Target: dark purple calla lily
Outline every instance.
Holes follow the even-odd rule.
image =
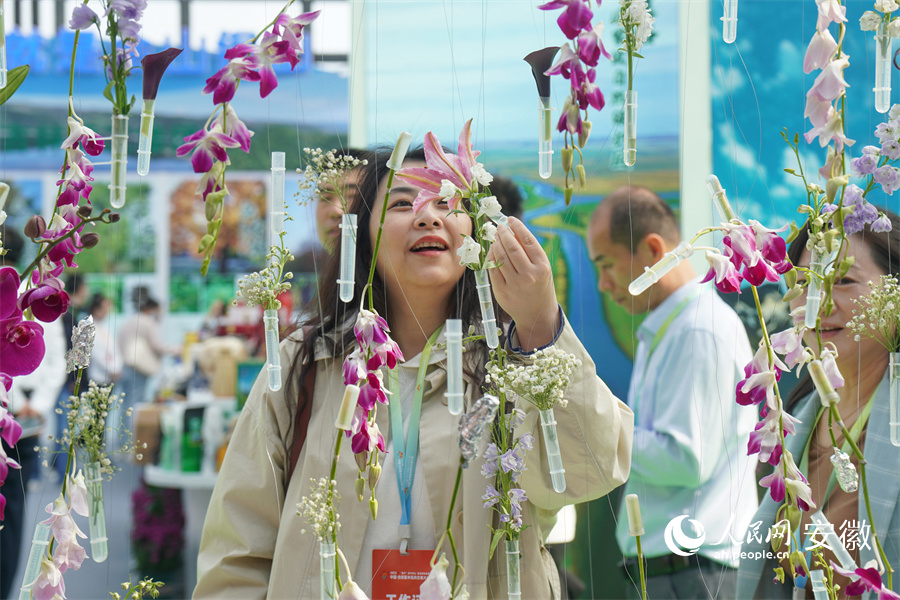
[[[170,48],[161,52],[147,55],[142,58],[141,63],[143,70],[143,99],[148,100],[155,100],[157,95],[160,81],[165,71],[171,63],[183,50],[176,48]]]

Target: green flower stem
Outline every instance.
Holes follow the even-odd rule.
[[[455,589],[459,569],[462,567],[459,561],[458,554],[451,529],[453,511],[455,506],[461,481],[462,469],[462,457],[457,472],[457,473],[450,506],[448,512],[445,535],[447,536],[450,543],[454,561],[454,572],[451,585],[451,589]],[[435,564],[439,554],[441,545],[439,542],[431,561],[432,565]]]
[[[879,537],[876,531],[871,507],[867,484],[866,471],[866,466],[867,462],[861,451],[840,417],[837,405],[832,404],[830,407],[830,423],[835,420],[840,428],[845,440],[849,444],[853,454],[857,457],[860,476],[860,481],[862,488],[867,514],[869,521],[872,535],[875,540],[878,551],[881,559],[884,564],[887,577],[887,584],[888,588],[892,588],[892,569],[884,551]],[[832,432],[832,440],[834,436]]]
[[[65,498],[67,491],[68,476],[72,469],[75,458],[75,444],[73,438],[67,450],[67,462],[65,471],[62,482],[61,495]],[[79,393],[80,385],[84,369],[79,369],[77,375],[73,395],[77,396]],[[51,536],[47,553],[48,558],[52,558],[52,555],[54,547],[55,537]]]
[[[337,537],[337,516],[334,504],[334,482],[336,477],[337,463],[339,458],[344,432],[339,429],[336,441],[331,466],[329,482],[329,502],[332,524],[332,540],[335,545],[336,553],[338,548]],[[339,592],[343,590],[342,581],[340,574],[340,560],[335,563],[335,570],[337,575],[336,580]],[[351,575],[348,571],[348,581]]]
[[[648,598],[646,583],[646,579],[644,567],[642,548],[641,541],[641,536],[635,536],[637,547],[637,556],[639,567],[639,572],[642,596],[643,600],[647,600]]]
[[[395,172],[392,168],[389,172],[387,183],[387,189],[375,243],[367,283],[369,306],[369,310],[374,311],[374,301],[372,284],[374,276],[377,257],[380,245],[387,209],[387,205],[391,190]]]
[[[48,244],[28,266],[21,272],[27,274],[37,267],[41,261],[49,252],[55,246],[72,237],[87,224],[100,221],[106,223],[110,223],[104,217],[111,212],[109,209],[104,209],[102,213],[97,217],[82,220],[80,225],[74,228],[59,238],[50,242],[40,242]]]
[[[251,44],[255,43],[264,32],[274,25],[279,16],[285,12],[296,0],[288,0],[288,1],[277,14],[275,18],[262,30],[251,40]]]

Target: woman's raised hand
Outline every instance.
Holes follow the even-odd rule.
[[[499,227],[494,241],[488,254],[488,258],[501,266],[489,270],[493,291],[498,303],[515,321],[519,347],[528,352],[552,342],[559,325],[559,314],[550,261],[535,237],[520,220],[512,217],[506,226]]]

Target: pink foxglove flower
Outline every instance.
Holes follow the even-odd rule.
[[[831,101],[841,96],[849,85],[843,77],[843,70],[849,66],[849,56],[845,52],[841,57],[829,62],[818,76],[808,94],[815,94],[822,100]]]
[[[777,465],[781,457],[782,451],[782,437],[779,431],[779,423],[783,423],[783,432],[785,436],[796,432],[795,426],[799,421],[784,411],[778,410],[769,410],[766,415],[756,426],[754,431],[750,433],[748,445],[748,455],[759,453],[759,461]]]
[[[822,126],[814,127],[803,135],[807,143],[811,143],[817,136],[821,148],[827,147],[833,140],[839,152],[844,145],[851,146],[856,142],[846,137],[843,133],[844,129],[841,114],[835,110],[833,106],[829,109],[827,120]]]
[[[450,600],[452,593],[451,585],[447,577],[446,572],[449,562],[444,554],[442,553],[437,563],[433,565],[431,571],[425,581],[421,584],[419,597],[423,599],[436,600]]]
[[[822,31],[828,28],[831,23],[837,23],[846,22],[846,7],[842,6],[839,0],[816,0],[817,7],[818,11],[817,30]]]
[[[817,69],[822,69],[831,61],[835,54],[837,47],[837,43],[828,29],[824,29],[815,33],[807,49],[803,65],[804,73],[808,74]]]

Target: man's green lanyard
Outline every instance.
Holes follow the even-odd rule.
[[[403,426],[399,382],[396,368],[389,371],[389,384],[388,389],[397,395],[389,401],[389,406],[391,421],[391,434],[395,458],[396,476],[402,511],[400,526],[410,526],[411,512],[411,492],[415,474],[418,452],[419,427],[426,374],[433,345],[439,335],[442,328],[438,328],[429,339],[421,352],[415,391],[407,438],[404,443]]]
[[[674,321],[694,299],[698,298],[702,292],[702,288],[698,286],[686,297],[680,301],[666,318],[652,339],[648,349],[641,381],[646,381],[646,375],[648,366],[652,355],[664,337],[668,329]],[[637,403],[636,401],[632,407],[634,414],[634,421],[636,425],[639,421],[637,415]]]

